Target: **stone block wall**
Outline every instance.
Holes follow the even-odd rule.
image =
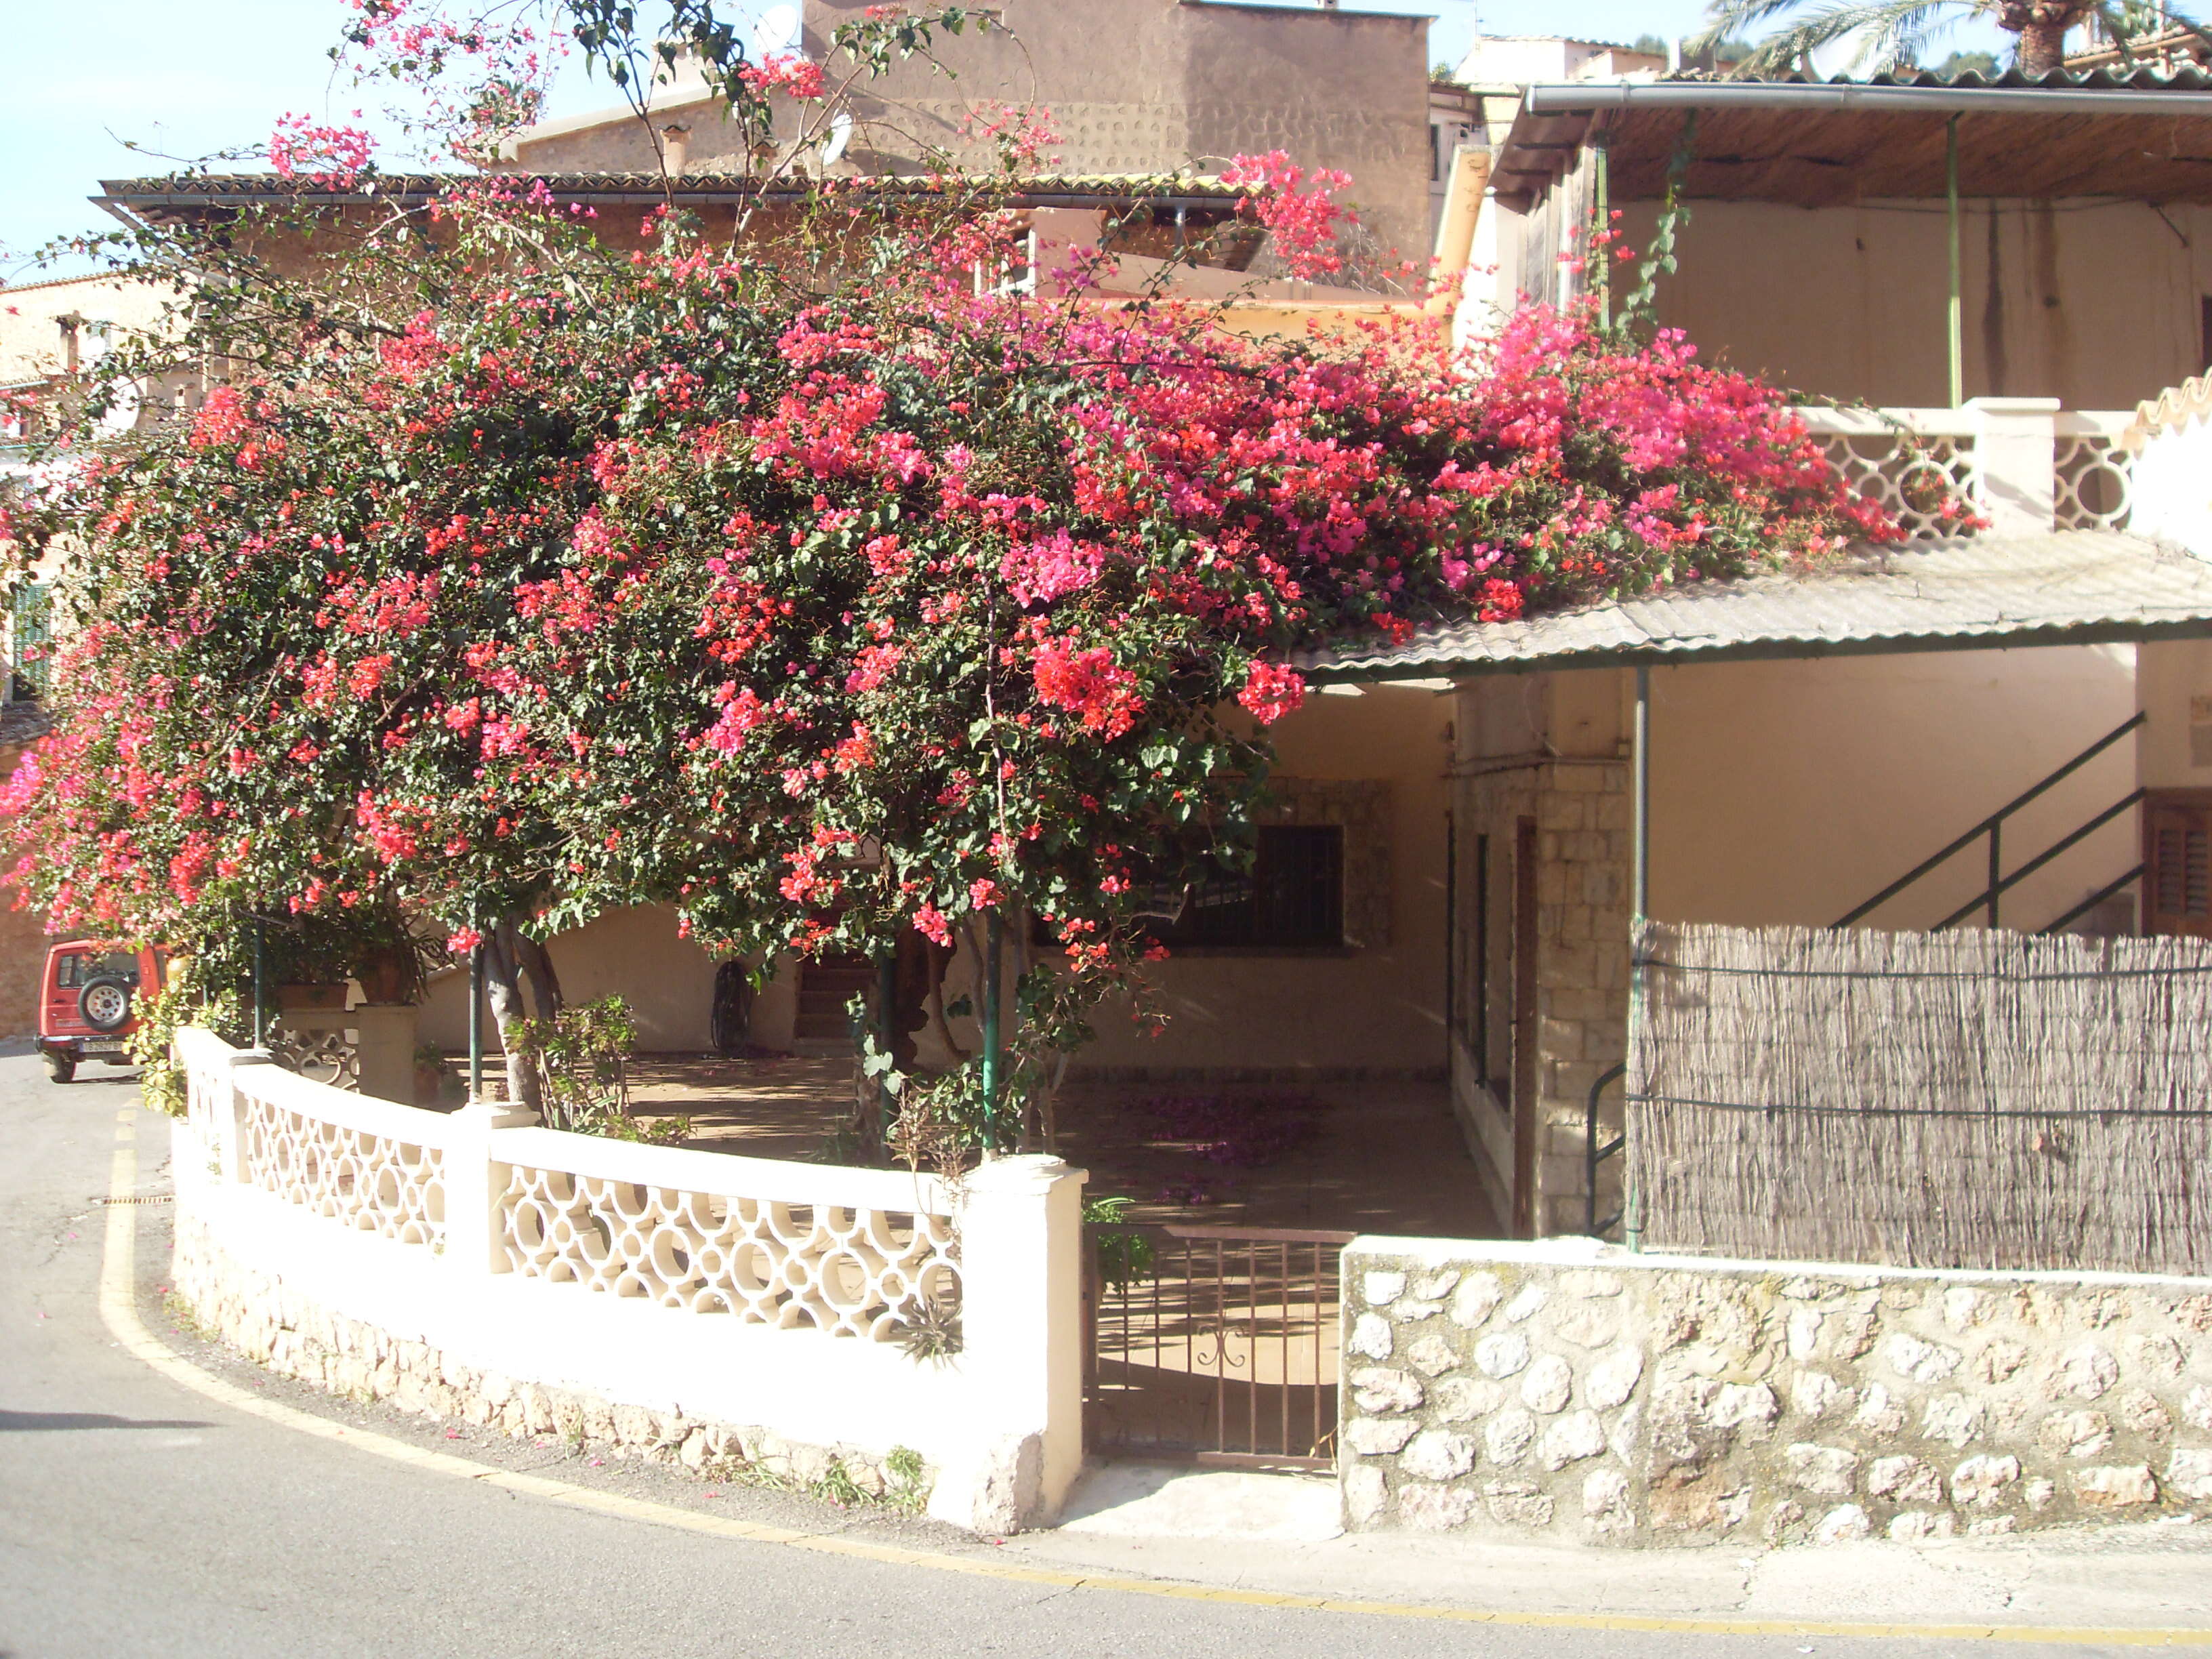
[[[1632,836],[1628,765],[1620,761],[1558,758],[1483,772],[1462,780],[1457,815],[1463,871],[1473,869],[1471,836],[1490,836],[1486,893],[1467,895],[1468,907],[1487,905],[1487,1009],[1473,1006],[1473,974],[1462,972],[1461,1048],[1479,1018],[1488,1020],[1486,1096],[1473,1095],[1465,1066],[1459,1067],[1462,1118],[1474,1121],[1484,1158],[1493,1165],[1510,1157],[1510,1126],[1503,1121],[1515,1071],[1511,1056],[1515,870],[1517,824],[1530,817],[1535,823],[1535,1110],[1538,1119],[1534,1225],[1538,1236],[1582,1233],[1586,1224],[1585,1122],[1590,1088],[1626,1054],[1629,975],[1629,875]],[[1621,1131],[1621,1091],[1613,1086],[1601,1100],[1601,1132],[1608,1139]],[[1600,1212],[1618,1207],[1620,1163],[1613,1159],[1600,1173]],[[1494,1172],[1499,1190],[1510,1188],[1510,1164]],[[1502,1120],[1491,1133],[1482,1133],[1485,1110]],[[1474,936],[1472,915],[1462,915],[1462,937]]]
[[[2212,1279],[2039,1273],[2000,1274],[1644,1256],[1581,1240],[1525,1245],[1362,1237],[1346,1250],[1340,1469],[1348,1528],[1476,1533],[1613,1546],[1696,1545],[1734,1539],[1789,1543],[1993,1534],[2081,1521],[2146,1519],[2212,1509]]]
[[[495,1428],[515,1438],[549,1437],[613,1456],[671,1463],[726,1480],[756,1476],[811,1488],[840,1468],[862,1493],[921,1506],[936,1476],[925,1468],[917,1478],[904,1480],[884,1457],[857,1447],[803,1444],[758,1426],[734,1425],[528,1381],[463,1364],[438,1348],[331,1310],[270,1274],[246,1267],[223,1250],[204,1222],[179,1215],[171,1271],[180,1309],[204,1334],[224,1340],[269,1370],[365,1403],[375,1400],[430,1419]]]

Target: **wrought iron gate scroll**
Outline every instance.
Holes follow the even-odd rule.
[[[1085,1440],[1092,1452],[1194,1459],[1206,1463],[1320,1468],[1334,1467],[1340,1327],[1340,1252],[1351,1232],[1098,1223],[1085,1228]]]

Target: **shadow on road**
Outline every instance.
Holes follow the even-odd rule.
[[[18,1431],[114,1429],[149,1430],[206,1429],[216,1426],[209,1421],[189,1419],[135,1419],[106,1413],[14,1412],[0,1409],[0,1432]]]

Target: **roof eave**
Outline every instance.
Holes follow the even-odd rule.
[[[2212,617],[2192,617],[2160,621],[2118,618],[2094,623],[1826,640],[1758,640],[1710,647],[1664,643],[1509,659],[1439,657],[1362,664],[1358,660],[1307,668],[1304,677],[1312,684],[1385,684],[1398,681],[1443,678],[1462,679],[1577,670],[1932,653],[1954,651],[2020,649],[2212,638]]]

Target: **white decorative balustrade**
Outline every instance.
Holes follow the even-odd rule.
[[[1812,435],[1849,486],[1886,507],[1914,541],[1961,534],[1946,506],[1959,501],[2010,528],[2097,529],[2125,529],[2132,511],[2135,453],[2127,439],[2136,411],[2063,411],[2050,400],[1975,399],[1960,408],[1799,409]]]
[[[369,1328],[328,1361],[342,1371],[362,1344],[432,1355],[430,1371],[507,1379],[879,1458],[900,1445],[918,1449],[936,1474],[930,1512],[959,1524],[1000,1531],[1051,1512],[1081,1467],[1080,1174],[1048,1158],[1000,1158],[967,1175],[957,1192],[930,1176],[744,1158],[549,1131],[495,1105],[442,1113],[376,1099],[307,1078],[190,1028],[175,1044],[187,1077],[186,1114],[176,1130],[179,1279],[198,1295],[266,1298],[246,1316],[255,1329],[301,1321],[303,1334],[349,1321]],[[910,1350],[902,1337],[924,1326],[932,1340]]]
[[[1980,483],[1973,444],[1978,427],[1966,411],[1944,409],[1866,410],[1808,408],[1798,410],[1829,460],[1850,487],[1887,509],[1916,540],[1956,534],[1954,519],[1944,516],[1946,504],[1978,499]]]
[[[957,1311],[961,1292],[949,1195],[937,1179],[898,1172],[793,1164],[605,1140],[540,1129],[511,1129],[499,1135],[507,1182],[499,1198],[499,1244],[512,1271],[695,1312],[733,1314],[748,1322],[889,1341],[925,1304],[944,1316]]]
[[[2137,454],[2129,434],[2137,418],[2135,412],[2063,411],[2057,416],[2054,474],[2056,526],[2063,529],[2126,529],[2134,509],[2134,477]]]
[[[288,1083],[303,1081],[272,1065],[247,1070],[238,1085],[244,1100],[242,1164],[246,1180],[316,1214],[405,1243],[439,1245],[444,1235],[443,1151],[420,1126],[392,1124],[374,1109],[349,1122],[285,1102]],[[413,1108],[394,1107],[390,1111],[419,1115]],[[388,1103],[362,1101],[372,1109]]]

